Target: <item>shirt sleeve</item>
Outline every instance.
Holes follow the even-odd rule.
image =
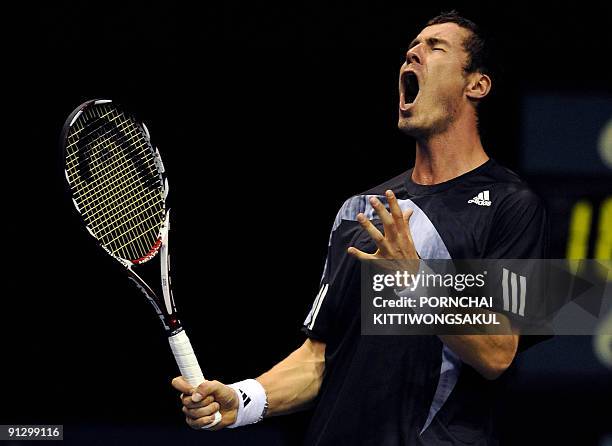
[[[320,287],[309,312],[303,323],[302,330],[309,338],[324,342],[328,342],[331,326],[332,312],[329,300],[325,302],[330,286],[329,273],[328,269],[329,263],[329,255],[326,261],[324,271],[320,284]]]
[[[540,198],[529,189],[525,188],[509,194],[499,207],[493,219],[485,254],[486,259],[546,259],[548,255],[548,240],[549,230],[546,210]],[[533,323],[541,325],[546,308],[546,275],[542,273],[542,262],[515,262],[509,261],[506,268],[502,264],[495,279],[499,285],[499,299],[494,300],[494,310],[504,314],[518,327]],[[552,336],[521,335],[519,343],[520,352]]]
[[[346,253],[345,243],[341,240],[345,225],[353,226],[349,223],[344,222],[332,231],[326,260],[319,289],[311,308],[303,324],[302,330],[308,337],[328,343],[337,324],[338,308],[355,279],[354,275],[359,271],[358,265],[355,265],[356,260]]]
[[[347,254],[347,248],[351,245],[363,250],[370,250],[369,238],[360,237],[360,225],[353,217],[363,209],[355,205],[360,201],[348,199],[343,205],[337,215],[332,228],[329,240],[327,256],[318,292],[315,297],[311,308],[303,324],[302,330],[308,337],[325,342],[330,342],[334,334],[339,330],[342,322],[357,316],[343,306],[360,286],[360,265],[358,260]]]

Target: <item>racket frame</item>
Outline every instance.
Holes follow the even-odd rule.
[[[87,223],[83,222],[87,231],[107,253],[126,269],[129,278],[145,296],[152,306],[160,319],[169,338],[183,330],[180,320],[178,319],[170,282],[170,269],[168,249],[168,234],[170,226],[169,220],[170,210],[166,208],[166,202],[169,190],[168,181],[165,169],[159,150],[155,148],[153,153],[154,161],[161,179],[163,198],[163,206],[164,218],[157,237],[156,241],[147,254],[136,260],[126,259],[116,255],[100,242]],[[136,265],[141,265],[153,259],[161,250],[160,263],[163,299],[159,296],[133,268]],[[87,100],[77,107],[67,118],[61,133],[60,142],[63,152],[64,159],[66,159],[66,150],[67,140],[70,130],[82,113],[89,107],[104,104],[111,104],[113,100],[103,99]],[[148,143],[151,144],[149,131],[145,124],[140,122]],[[72,189],[69,177],[68,171],[64,169],[65,179],[68,189]],[[78,204],[72,195],[71,200],[81,218],[82,214]]]

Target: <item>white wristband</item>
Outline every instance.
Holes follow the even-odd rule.
[[[250,424],[256,423],[262,420],[267,410],[267,399],[265,391],[262,385],[254,379],[248,379],[236,383],[230,384],[229,387],[233,388],[236,392],[239,400],[239,404],[236,421],[231,425],[227,426],[229,428],[234,428]]]

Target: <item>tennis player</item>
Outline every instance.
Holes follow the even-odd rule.
[[[482,145],[478,128],[479,104],[489,96],[493,83],[487,42],[473,22],[451,12],[432,18],[410,44],[399,77],[399,129],[417,140],[415,167],[377,187],[348,199],[339,210],[331,231],[328,254],[319,291],[302,328],[307,337],[302,346],[261,376],[229,385],[209,380],[194,389],[179,376],[172,383],[180,392],[188,425],[198,429],[213,421],[212,414],[219,409],[223,420],[211,430],[254,423],[264,418],[315,407],[304,441],[306,445],[330,446],[347,445],[492,445],[498,442],[492,411],[498,379],[512,363],[517,353],[533,341],[513,330],[511,319],[500,313],[497,318],[508,327],[507,335],[399,336],[360,336],[360,260],[373,258],[404,259],[546,258],[547,223],[545,211],[539,198],[516,175],[488,157]],[[380,162],[395,163],[395,158],[378,158]]]

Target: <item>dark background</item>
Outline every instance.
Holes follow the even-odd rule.
[[[331,223],[343,200],[412,167],[414,142],[397,131],[397,75],[407,46],[428,18],[452,7],[495,32],[506,63],[504,90],[498,89],[483,117],[485,148],[492,157],[523,175],[548,203],[552,219],[552,257],[565,258],[571,210],[577,200],[588,200],[595,209],[591,232],[596,233],[597,208],[612,192],[611,173],[544,172],[529,170],[529,156],[522,152],[526,98],[542,94],[610,99],[610,9],[594,3],[549,7],[511,3],[464,6],[459,4],[349,1],[284,3],[229,2],[210,10],[181,4],[75,2],[31,7],[21,13],[8,47],[5,91],[6,127],[6,220],[5,260],[12,262],[4,280],[4,358],[0,388],[0,423],[64,423],[66,439],[80,444],[193,444],[296,444],[309,414],[269,420],[257,426],[213,435],[186,430],[176,395],[168,383],[177,372],[164,335],[149,305],[110,259],[88,238],[64,190],[62,158],[56,142],[65,118],[79,103],[91,98],[111,98],[137,113],[148,125],[168,169],[173,210],[172,243],[174,291],[182,318],[207,377],[229,382],[258,375],[304,342],[299,329],[316,292]],[[563,444],[602,445],[610,432],[611,375],[593,356],[590,337],[558,337],[523,354],[509,384],[503,427],[506,444]],[[569,148],[551,144],[549,157]],[[594,255],[594,236],[588,238],[588,257]]]

